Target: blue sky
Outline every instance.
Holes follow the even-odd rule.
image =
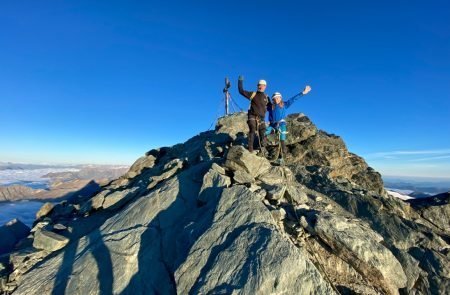
[[[237,92],[237,78],[240,73],[245,76],[247,88],[251,89],[259,78],[268,80],[268,93],[279,91],[286,97],[297,93],[306,83],[313,87],[311,94],[296,103],[289,111],[306,113],[319,128],[342,136],[351,151],[365,157],[371,166],[386,175],[405,175],[450,177],[450,25],[448,18],[449,1],[220,1],[2,1],[0,8],[0,161],[68,163],[101,163],[130,164],[138,157],[151,148],[182,142],[199,132],[206,130],[217,115],[218,105],[222,98],[223,78],[228,75],[233,82],[232,95],[238,104],[244,107],[248,104]]]

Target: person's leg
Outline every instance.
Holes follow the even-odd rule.
[[[287,149],[286,145],[285,140],[281,140],[281,157],[284,158],[286,157]]]
[[[253,116],[249,115],[248,117],[248,121],[247,121],[249,129],[248,140],[248,150],[251,152],[253,152],[254,139],[256,130],[256,118]]]
[[[286,125],[281,125],[280,128],[280,139],[282,155],[282,158],[284,158],[286,157],[287,149],[286,145],[287,131]]]
[[[266,136],[271,134],[274,129],[272,126],[268,126],[266,129],[265,134]]]
[[[266,143],[266,138],[265,134],[266,130],[266,126],[264,120],[264,118],[263,118],[259,120],[258,129],[260,130],[258,130],[260,142],[261,147],[264,148],[265,148],[267,144]]]

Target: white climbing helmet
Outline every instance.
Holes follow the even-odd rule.
[[[272,95],[272,99],[276,98],[277,97],[282,98],[282,96],[280,92],[276,92]]]
[[[267,84],[265,80],[259,80],[258,85],[267,85]]]

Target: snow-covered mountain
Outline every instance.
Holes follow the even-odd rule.
[[[405,200],[413,199],[414,198],[406,194],[402,193],[398,191],[387,189],[386,189],[388,193],[388,194],[392,196],[400,199]]]

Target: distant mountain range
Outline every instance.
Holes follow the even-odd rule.
[[[30,170],[35,169],[56,168],[65,168],[69,167],[72,168],[77,166],[75,165],[62,165],[42,164],[36,164],[20,163],[4,162],[0,162],[0,171],[5,170]]]
[[[128,166],[110,165],[73,165],[69,166],[38,164],[10,163],[0,162],[0,202],[26,200],[60,199],[66,197],[84,188],[98,189],[99,185],[106,184],[110,181],[119,177],[128,170]]]
[[[443,193],[450,191],[450,179],[446,178],[438,178],[416,177],[388,176],[383,176],[384,185],[387,190],[394,191],[401,194],[406,195],[412,198],[420,198],[427,197],[438,194]]]
[[[127,168],[130,166],[124,165],[111,165],[89,164],[38,164],[22,163],[4,162],[0,162],[0,170],[31,170],[35,169],[58,168],[64,168],[85,169],[83,168],[114,169]]]

